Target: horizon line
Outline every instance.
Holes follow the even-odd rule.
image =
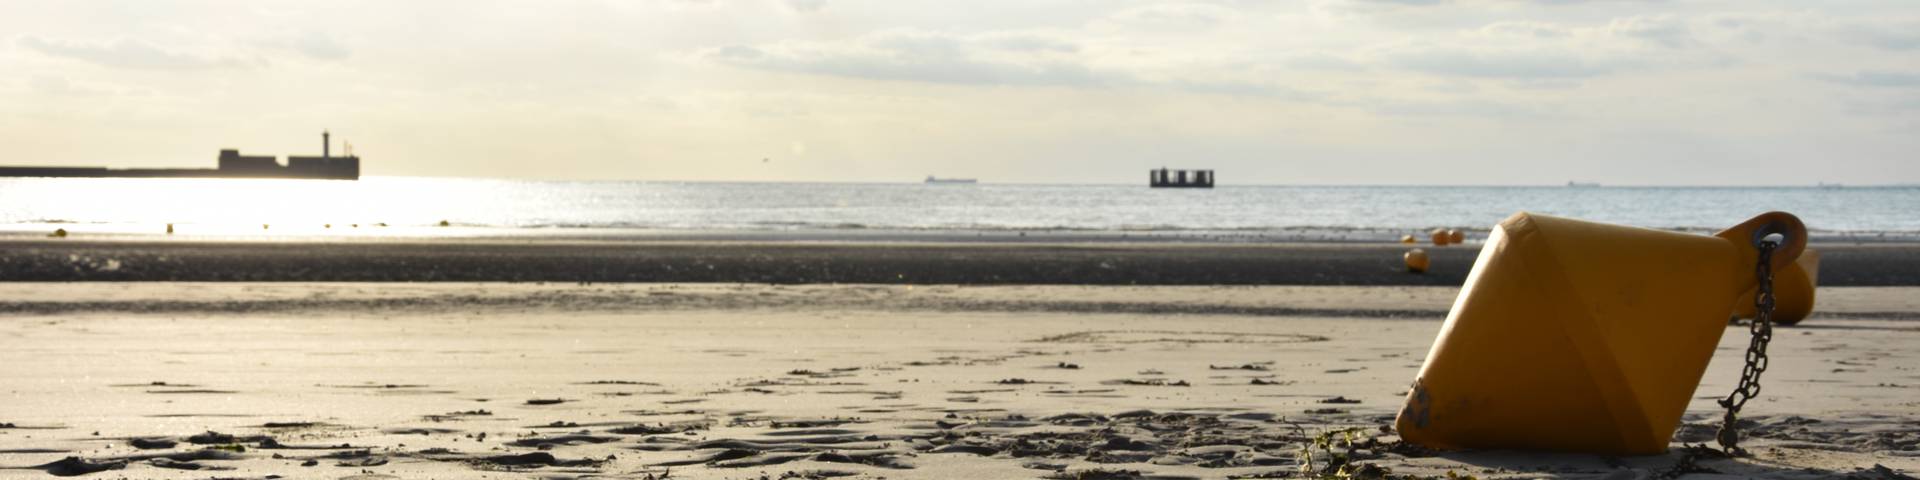
[[[1224,183],[1217,183],[1215,187],[1441,187],[1532,188],[1549,187],[1591,189],[1624,188],[1903,188],[1920,187],[1920,183],[1886,183],[1852,184],[1839,183],[1789,184],[1760,183],[1752,184],[1656,184],[1634,183],[1623,184],[1580,182],[1580,186],[1573,186],[1563,183],[1526,184],[1522,183]],[[776,184],[913,185],[924,185],[924,181],[820,180],[742,180],[621,178],[599,179],[569,178],[532,178],[444,175],[376,175],[362,175],[362,179],[375,178],[454,179],[553,182],[594,182],[609,183],[628,182],[651,183]],[[1012,181],[990,181],[979,179],[976,184],[940,185],[949,188],[966,188],[970,185],[1059,186],[1148,186],[1143,183]]]

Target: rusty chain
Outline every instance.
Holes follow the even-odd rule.
[[[1759,245],[1759,259],[1756,267],[1757,289],[1754,303],[1756,314],[1749,326],[1751,337],[1741,377],[1736,388],[1723,399],[1718,400],[1719,405],[1727,409],[1721,426],[1716,436],[1719,444],[1729,455],[1743,456],[1747,453],[1737,445],[1740,439],[1736,418],[1746,402],[1758,396],[1761,390],[1760,378],[1768,366],[1767,348],[1772,338],[1772,316],[1775,305],[1772,274],[1770,266],[1772,254],[1778,244],[1772,241],[1761,241]]]

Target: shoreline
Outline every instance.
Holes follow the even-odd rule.
[[[0,281],[510,282],[1039,285],[1359,285],[1454,286],[1462,283],[1480,249],[1479,243],[1442,247],[1380,243],[1273,243],[1069,242],[1037,240],[1028,242],[833,242],[565,240],[503,239],[337,240],[283,239],[261,240],[38,238],[0,237]],[[1820,286],[1920,286],[1920,243],[1814,243],[1822,253]],[[1433,265],[1426,274],[1408,274],[1400,255],[1414,246],[1429,251]]]
[[[454,282],[418,283],[261,282],[0,282],[0,316],[73,315],[251,315],[362,314],[455,315],[556,310],[579,313],[680,312],[711,310],[802,312],[866,311],[871,312],[1217,316],[1259,318],[1331,318],[1438,321],[1445,319],[1460,289],[1452,286],[1269,286],[899,285],[895,284],[779,285],[694,283],[595,284]],[[1810,325],[1831,320],[1920,321],[1920,287],[1826,287],[1821,290]]]

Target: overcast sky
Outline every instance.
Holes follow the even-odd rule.
[[[0,1],[0,164],[208,167],[221,147],[263,154],[318,154],[321,128],[354,145],[367,174],[578,179],[805,181],[917,181],[926,175],[977,177],[990,182],[1140,182],[1151,167],[1216,168],[1222,184],[1556,184],[1574,180],[1619,184],[1920,183],[1920,1],[1309,0],[1276,2],[786,0],[525,1]]]

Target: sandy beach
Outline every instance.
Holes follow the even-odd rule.
[[[1763,396],[1747,408],[1751,459],[1686,454],[1685,444],[1711,443],[1719,397],[1735,380],[1745,327],[1730,327],[1669,454],[1645,457],[1499,452],[1434,452],[1398,442],[1388,426],[1456,291],[1448,287],[1161,287],[924,285],[165,283],[0,283],[0,360],[9,376],[0,433],[0,476],[30,478],[90,472],[101,478],[551,478],[1004,478],[1284,478],[1300,467],[1302,447],[1321,435],[1352,436],[1354,461],[1398,474],[1624,479],[1688,473],[1688,478],[1905,478],[1920,467],[1919,289],[1900,287],[1826,287],[1815,318],[1778,334]]]

